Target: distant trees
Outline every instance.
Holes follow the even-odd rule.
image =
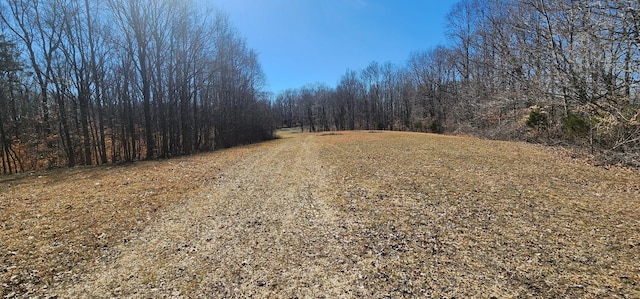
[[[403,65],[373,62],[361,70],[347,70],[334,88],[318,83],[282,92],[272,101],[264,90],[265,79],[255,52],[249,48],[222,13],[203,14],[193,1],[149,0],[134,1],[116,0],[3,0],[0,4],[0,18],[3,37],[0,41],[0,138],[3,173],[62,166],[98,164],[176,156],[270,139],[274,126],[300,128],[310,131],[374,129],[461,133],[496,138],[572,143],[632,155],[637,164],[640,147],[640,4],[632,0],[578,1],[550,0],[460,0],[447,16],[449,45],[412,53]]]
[[[5,0],[0,5],[0,18],[6,38],[0,42],[1,66],[0,131],[2,135],[3,173],[50,167],[98,164],[181,155],[259,141],[271,138],[273,124],[270,105],[264,91],[264,77],[256,53],[249,48],[222,13],[203,14],[193,1],[146,0],[138,1],[111,0],[107,1],[82,0]]]
[[[308,87],[289,91],[277,96],[276,107],[287,107],[286,118],[283,109],[275,111],[288,127],[304,120],[295,118],[295,111],[311,111],[313,116],[322,115],[321,110],[334,112],[327,114],[330,129],[384,129],[463,133],[503,139],[517,139],[574,143],[627,153],[638,155],[640,151],[640,102],[639,98],[640,68],[640,7],[637,1],[562,1],[460,0],[447,16],[449,45],[411,54],[403,66],[373,62],[359,72],[348,70],[334,89],[322,91],[331,98],[322,100],[313,92],[308,96]],[[538,119],[527,118],[544,116],[544,127]],[[325,130],[322,126],[309,126],[313,130]]]
[[[21,128],[20,124],[22,116],[23,104],[22,100],[23,93],[20,84],[20,78],[22,69],[22,65],[18,62],[14,44],[6,41],[3,36],[0,36],[0,107],[4,107],[0,111],[0,153],[2,164],[2,173],[9,173],[19,171],[24,169],[20,155],[13,144],[19,142],[19,137],[21,134]]]

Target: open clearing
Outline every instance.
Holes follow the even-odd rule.
[[[637,170],[596,168],[545,147],[526,144],[412,133],[388,132],[344,132],[329,134],[286,134],[285,138],[256,145],[164,161],[141,162],[123,166],[78,168],[0,178],[0,298],[27,297],[283,297],[287,298],[384,297],[603,297],[640,298],[640,175]]]

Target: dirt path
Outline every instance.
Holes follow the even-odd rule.
[[[328,170],[320,162],[314,149],[313,135],[281,141],[267,150],[253,154],[224,173],[222,178],[214,182],[196,198],[166,214],[131,241],[114,249],[118,253],[113,261],[98,267],[95,272],[83,278],[81,282],[59,293],[74,297],[186,295],[190,297],[215,295],[223,297],[277,294],[281,296],[299,296],[334,295],[322,283],[336,279],[348,279],[340,269],[330,267],[345,258],[328,253],[341,252],[340,245],[331,233],[338,231],[333,211],[321,199],[326,198]]]

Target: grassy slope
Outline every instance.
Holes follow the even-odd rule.
[[[640,297],[640,222],[637,217],[640,205],[640,178],[637,173],[621,169],[607,170],[574,162],[545,148],[525,144],[417,134],[386,133],[382,134],[327,136],[331,148],[325,149],[325,157],[336,166],[338,184],[347,186],[344,194],[337,194],[336,199],[345,209],[344,213],[361,223],[355,231],[366,232],[362,254],[378,255],[379,266],[370,272],[372,288],[382,287],[389,278],[413,282],[404,290],[413,294],[423,286],[436,287],[435,295],[486,296],[493,292],[497,296],[621,296]]]
[[[289,134],[291,138],[253,146],[165,161],[139,163],[118,167],[96,167],[61,170],[28,176],[0,177],[0,296],[46,293],[45,287],[77,281],[99,263],[109,263],[120,255],[114,249],[142,231],[154,219],[202,192],[202,186],[219,180],[229,168],[259,152],[302,138],[309,138],[329,176],[327,183],[332,194],[319,199],[333,210],[339,228],[334,237],[344,251],[336,254],[352,260],[353,281],[326,282],[329,286],[355,296],[411,295],[458,296],[599,296],[640,297],[640,222],[637,217],[640,205],[640,176],[637,171],[595,168],[569,159],[546,148],[526,144],[409,133],[344,132],[337,135]]]

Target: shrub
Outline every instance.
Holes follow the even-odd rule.
[[[588,118],[575,114],[568,110],[567,116],[562,119],[563,124],[565,128],[567,137],[571,138],[576,137],[586,136],[590,132],[591,126],[591,122]]]
[[[415,132],[416,131],[421,132],[423,129],[423,125],[421,121],[415,121],[413,127]]]
[[[440,121],[436,120],[435,120],[428,126],[428,130],[433,133],[441,134],[444,133],[444,128]]]
[[[545,128],[548,124],[548,114],[540,109],[539,107],[534,107],[530,112],[525,124],[529,127],[532,128],[539,130],[542,128]]]

